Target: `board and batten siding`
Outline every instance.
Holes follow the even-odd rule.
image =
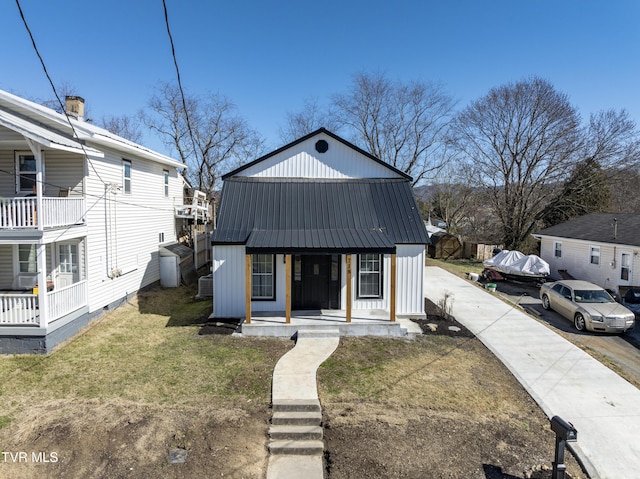
[[[238,176],[261,177],[338,179],[359,178],[399,178],[400,176],[389,168],[366,157],[360,153],[327,135],[322,134],[313,137],[243,170]],[[315,143],[322,139],[329,143],[329,151],[324,154],[315,151]]]
[[[164,233],[164,244],[176,241],[174,202],[182,203],[182,180],[176,169],[148,160],[125,157],[132,164],[131,183],[131,194],[124,194],[122,168],[123,157],[115,152],[105,151],[105,158],[90,158],[86,176],[88,236],[87,241],[89,303],[90,311],[94,311],[135,292],[140,288],[159,280],[160,274],[159,257],[160,233]],[[163,172],[166,168],[170,172],[169,187],[169,196],[165,198]],[[122,188],[114,194],[106,192],[110,183]],[[121,276],[110,277],[116,270]]]
[[[396,258],[396,315],[422,315],[424,311],[423,279],[424,275],[425,245],[397,245]],[[383,297],[379,299],[358,298],[358,255],[353,255],[352,266],[352,283],[353,299],[352,306],[354,310],[381,310],[388,311],[390,307],[389,297],[390,291],[391,256],[385,253],[383,260]],[[346,309],[346,256],[342,255],[342,270],[341,309]]]
[[[632,277],[630,281],[631,285],[640,285],[640,262],[634,251],[638,251],[637,247],[621,245],[616,245],[563,238],[543,237],[541,241],[541,249],[540,256],[549,263],[552,279],[561,279],[558,270],[566,270],[574,278],[588,281],[605,288],[617,291],[620,284],[620,252],[630,252],[632,260],[631,269]],[[591,247],[600,247],[600,265],[590,264],[590,257]],[[562,244],[562,254],[560,258],[556,258],[554,254],[556,241]]]
[[[245,317],[245,245],[214,245],[213,250],[212,270],[214,279],[213,286],[213,305],[214,317],[223,318],[223,317],[240,318]]]
[[[425,245],[417,245],[403,244],[397,246],[397,254],[396,263],[397,273],[396,292],[397,302],[396,306],[397,314],[402,315],[424,315],[424,275],[425,253]]]

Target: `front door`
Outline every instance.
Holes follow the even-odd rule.
[[[339,309],[340,305],[339,297],[340,291],[340,255],[294,255],[292,267],[292,308],[300,310],[319,309]]]
[[[78,243],[57,243],[57,250],[58,264],[56,277],[57,281],[57,287],[60,288],[66,287],[79,281],[78,252]]]

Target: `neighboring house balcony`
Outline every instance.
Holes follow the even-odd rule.
[[[50,228],[60,228],[75,225],[81,225],[85,223],[86,202],[84,197],[42,197],[40,208],[37,196],[30,197],[0,198],[0,235],[7,230],[34,230]]]

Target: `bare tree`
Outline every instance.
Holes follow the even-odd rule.
[[[354,76],[351,88],[348,93],[334,95],[332,100],[338,125],[348,131],[353,142],[363,146],[368,152],[412,176],[416,185],[440,167],[443,156],[434,153],[443,140],[454,105],[453,101],[440,85],[417,81],[408,83],[394,82],[381,73],[370,74],[361,73]]]
[[[136,143],[140,143],[143,137],[139,119],[126,115],[119,116],[103,116],[99,123],[104,128],[110,132]]]
[[[550,83],[540,78],[533,78],[494,88],[485,96],[471,104],[460,113],[455,124],[455,144],[464,157],[459,167],[472,172],[477,186],[488,193],[493,211],[500,224],[504,246],[509,249],[520,249],[543,217],[550,202],[558,196],[559,186],[578,159],[582,146],[579,115],[569,102],[566,95],[556,91]]]
[[[161,83],[148,103],[148,108],[141,116],[144,124],[157,134],[168,147],[175,151],[182,161],[188,165],[187,176],[193,184],[203,191],[212,192],[217,188],[220,175],[225,171],[260,155],[263,151],[263,141],[255,131],[249,128],[245,120],[237,113],[236,106],[226,97],[219,95],[198,96],[185,94],[186,113],[179,88],[173,83]]]
[[[279,135],[283,143],[288,143],[306,135],[322,127],[338,134],[339,127],[329,109],[322,106],[317,98],[309,98],[304,101],[304,105],[302,110],[298,112],[288,112],[286,116],[286,126],[279,128]]]

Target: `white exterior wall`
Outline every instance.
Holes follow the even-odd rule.
[[[252,301],[252,311],[260,312],[261,311],[284,311],[286,308],[286,266],[284,263],[284,255],[280,254],[275,254],[275,300],[268,300]]]
[[[396,262],[397,270],[396,293],[396,312],[400,315],[424,315],[424,284],[425,245],[397,245],[397,257]]]
[[[155,162],[128,157],[132,164],[131,195],[119,191],[114,195],[106,193],[106,184],[115,184],[122,187],[122,155],[106,151],[104,158],[90,158],[90,164],[86,165],[87,222],[88,228],[87,249],[89,304],[90,311],[95,311],[136,291],[140,288],[159,280],[159,233],[164,233],[164,243],[176,241],[175,221],[173,206],[175,201],[182,203],[182,180],[177,170]],[[163,172],[166,168],[170,173],[168,198],[164,196],[164,183]],[[112,278],[108,276],[117,270],[122,275]]]
[[[622,282],[620,280],[620,256],[622,252],[629,253],[632,259],[631,268],[631,278],[630,285],[640,285],[640,248],[631,246],[615,245],[563,238],[543,237],[541,241],[541,258],[549,263],[552,278],[557,279],[561,278],[558,271],[566,269],[568,273],[577,279],[589,281],[602,287],[617,291]],[[592,246],[600,247],[600,265],[590,264],[590,250]],[[555,242],[560,242],[562,246],[562,254],[559,259],[554,256]]]
[[[213,250],[212,270],[213,274],[213,309],[214,317],[223,317],[240,318],[245,316],[245,249],[244,245],[214,245]]]
[[[315,136],[242,171],[241,176],[258,177],[303,178],[342,179],[349,178],[397,178],[401,177],[387,167],[372,160],[325,134],[320,134]],[[318,153],[315,149],[315,143],[323,138],[329,145],[329,149],[325,154]]]

